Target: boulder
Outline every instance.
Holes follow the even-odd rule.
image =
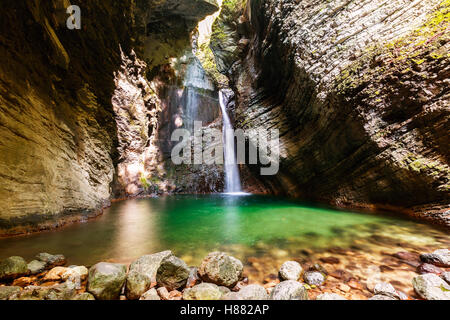
[[[237,300],[267,300],[269,297],[266,290],[263,286],[255,284],[251,284],[242,288],[239,292],[236,293]]]
[[[16,256],[12,256],[1,261],[0,264],[0,280],[3,280],[16,278],[28,274],[28,267],[26,262],[22,257]]]
[[[373,291],[375,295],[382,295],[390,297],[395,299],[399,299],[400,298],[399,295],[396,290],[391,284],[383,282],[376,284]]]
[[[101,262],[92,267],[89,271],[88,280],[87,291],[93,294],[97,300],[115,300],[119,299],[120,293],[123,286],[126,280],[127,269],[126,265]]]
[[[42,261],[36,260],[32,260],[27,266],[28,269],[30,274],[32,274],[32,275],[41,273],[46,270],[46,263]]]
[[[283,264],[279,271],[279,275],[282,280],[292,280],[297,281],[300,277],[301,274],[303,270],[301,266],[298,262],[292,261],[288,261],[284,263]]]
[[[130,265],[130,269],[127,276],[126,287],[126,295],[127,299],[132,300],[138,299],[153,286],[156,285],[156,275],[159,268],[163,259],[172,255],[172,251],[166,251],[162,252],[143,256],[139,258]]]
[[[429,300],[450,300],[450,285],[438,276],[430,273],[430,274],[419,275],[412,280],[413,285],[414,289],[419,296],[424,299]]]
[[[309,285],[313,285],[318,286],[322,285],[325,281],[325,276],[321,273],[317,271],[309,271],[305,273],[303,277],[305,282]]]
[[[69,268],[57,266],[53,268],[44,276],[42,280],[45,281],[58,281],[62,280],[62,276],[68,269]]]
[[[75,287],[71,284],[64,283],[46,287],[42,286],[29,286],[25,288],[21,291],[9,297],[10,300],[72,300],[76,296],[76,292]]]
[[[308,294],[306,288],[300,283],[296,281],[292,280],[288,280],[280,283],[276,285],[271,293],[270,298],[272,300],[308,300]]]
[[[316,300],[347,300],[346,298],[334,293],[325,293],[318,295],[316,298]]]
[[[210,283],[202,283],[190,288],[184,290],[183,295],[183,300],[219,300],[222,298],[223,294],[218,285]]]
[[[243,264],[237,259],[222,252],[213,252],[208,255],[202,262],[199,269],[199,274],[203,281],[212,283],[216,284],[220,286],[225,286],[231,288],[235,286],[241,278],[243,270]]]
[[[0,286],[0,300],[8,300],[10,296],[11,296],[20,292],[21,291],[21,287],[17,286]]]
[[[40,254],[36,255],[37,260],[38,260],[45,263],[47,269],[57,266],[62,266],[66,264],[66,259],[63,254],[58,254],[54,255],[47,253],[38,253]]]
[[[185,286],[190,272],[189,268],[186,263],[182,260],[173,255],[170,255],[162,260],[157,272],[156,276],[156,280],[159,285],[166,287],[169,291],[177,289]]]
[[[432,253],[429,253],[420,255],[420,257],[421,261],[441,267],[450,267],[450,250],[448,249],[438,249],[440,250],[436,250]]]
[[[161,300],[161,299],[158,294],[157,290],[154,288],[153,288],[149,290],[148,291],[141,295],[140,300]]]
[[[81,289],[81,282],[85,280],[87,278],[88,274],[88,269],[84,266],[72,266],[68,268],[66,268],[65,272],[62,273],[61,278],[63,281],[67,281],[72,283],[75,285],[76,289]]]

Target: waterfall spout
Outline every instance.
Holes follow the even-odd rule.
[[[235,149],[234,132],[231,122],[226,110],[227,102],[227,98],[221,90],[219,93],[219,100],[222,113],[223,117],[223,139],[224,153],[225,183],[225,193],[242,193],[241,183],[240,178],[238,167],[236,159]]]

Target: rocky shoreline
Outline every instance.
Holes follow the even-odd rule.
[[[34,260],[28,263],[21,257],[15,256],[0,261],[0,300],[353,300],[345,297],[345,293],[355,290],[369,289],[371,296],[354,295],[354,300],[412,300],[418,299],[431,300],[450,300],[450,249],[440,249],[430,253],[424,253],[418,256],[410,252],[398,252],[395,257],[416,267],[418,275],[411,279],[411,285],[416,295],[415,297],[398,290],[389,282],[363,283],[356,279],[348,279],[344,282],[345,274],[338,275],[336,271],[329,271],[321,264],[333,261],[322,261],[309,265],[302,265],[295,261],[286,261],[280,266],[278,275],[269,277],[262,283],[254,283],[245,275],[243,262],[223,252],[213,252],[208,254],[198,267],[190,267],[170,251],[166,251],[142,256],[128,265],[108,262],[100,262],[90,267],[72,265],[65,267],[67,260],[62,254],[39,253]],[[331,284],[337,279],[342,279],[340,283],[332,288]]]

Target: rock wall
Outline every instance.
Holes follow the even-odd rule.
[[[137,178],[123,175],[125,165],[138,157],[142,150],[148,151],[158,110],[158,100],[148,81],[154,77],[157,70],[173,56],[183,53],[190,40],[190,34],[198,20],[218,9],[214,0],[179,1],[139,0],[135,1],[95,0],[83,0],[76,3],[81,9],[81,30],[70,30],[66,27],[68,0],[3,1],[0,5],[2,16],[0,23],[0,134],[3,139],[0,145],[0,199],[4,205],[0,217],[0,233],[17,233],[58,226],[67,222],[88,218],[99,213],[112,197],[129,196],[139,192],[140,184],[135,188]],[[157,162],[157,151],[151,156]]]
[[[211,43],[219,69],[228,76],[237,96],[236,127],[249,128],[279,128],[281,146],[280,173],[274,177],[257,177],[274,191],[278,190],[304,199],[329,203],[339,206],[363,207],[374,209],[401,209],[410,214],[449,225],[449,180],[449,70],[449,1],[355,1],[335,0],[326,2],[313,0],[294,1],[255,0],[241,1],[242,11],[235,1],[225,0],[221,15],[214,25]]]

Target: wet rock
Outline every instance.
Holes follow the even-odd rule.
[[[315,263],[310,269],[310,271],[314,270],[320,272],[325,275],[328,275],[329,273],[321,264],[317,263]]]
[[[154,287],[143,294],[142,295],[140,298],[140,300],[161,300],[161,299],[158,294],[157,290]]]
[[[253,284],[247,286],[243,288],[238,292],[237,293],[238,300],[267,300],[269,297],[266,290],[263,286],[255,284]]]
[[[81,293],[76,295],[71,299],[74,300],[95,300],[95,297],[91,294],[87,292],[83,292],[85,293]]]
[[[29,271],[32,275],[41,273],[46,270],[46,263],[42,261],[36,260],[34,260],[29,263],[28,263],[27,267]]]
[[[21,287],[17,286],[0,286],[0,300],[8,300],[9,297],[21,291]]]
[[[381,295],[376,295],[372,297],[367,300],[398,300],[389,296]]]
[[[129,300],[134,300],[138,299],[153,286],[156,285],[156,275],[159,268],[163,259],[172,255],[172,251],[165,251],[159,253],[148,255],[143,256],[138,259],[131,264],[129,272],[127,276],[126,287],[126,295]]]
[[[375,286],[373,291],[375,295],[382,295],[390,297],[396,299],[404,300],[405,298],[404,294],[400,293],[389,283],[381,282],[383,283],[377,283]]]
[[[37,260],[38,260],[45,263],[47,269],[57,266],[62,266],[66,264],[66,259],[63,254],[58,254],[54,255],[47,253],[40,253],[36,256]]]
[[[76,291],[75,286],[71,283],[64,283],[62,284],[57,285],[50,287],[49,287],[48,291],[45,295],[45,299],[48,300],[70,300],[76,296]]]
[[[219,300],[223,297],[223,293],[217,285],[209,283],[202,283],[191,288],[186,289],[183,294],[183,300]]]
[[[443,273],[443,270],[436,266],[428,263],[421,263],[417,268],[417,272],[420,274],[433,273],[439,275]]]
[[[420,255],[420,257],[421,261],[441,267],[450,267],[450,250],[448,249],[440,249],[433,252],[434,253],[429,253]]]
[[[174,290],[185,286],[187,282],[189,276],[190,270],[186,263],[182,260],[172,255],[163,259],[159,268],[156,275],[156,279],[158,284],[167,288],[170,290]]]
[[[241,278],[243,270],[243,266],[241,262],[237,259],[222,252],[213,252],[208,255],[202,262],[199,269],[199,275],[204,281],[231,288],[235,286]]]
[[[65,271],[61,276],[62,281],[66,281],[70,282],[74,284],[77,290],[82,288],[81,287],[81,282],[85,280],[87,278],[88,274],[88,269],[84,266],[72,266],[68,268],[67,267]]]
[[[450,300],[450,285],[438,276],[434,274],[423,274],[425,275],[420,275],[414,278],[412,281],[414,289],[419,296],[424,299],[429,300]]]
[[[191,288],[200,282],[201,280],[198,274],[198,268],[194,267],[191,267],[190,270],[189,275],[186,286],[187,288]]]
[[[276,286],[274,288],[270,295],[270,300],[308,300],[308,295],[307,291],[302,284],[296,281],[291,280],[287,280],[280,283]]]
[[[284,263],[283,264],[279,271],[279,275],[282,280],[292,280],[297,281],[300,277],[301,274],[303,270],[301,266],[298,262],[294,261],[288,261]]]
[[[10,279],[19,277],[28,274],[28,267],[26,262],[22,257],[16,256],[12,256],[1,261],[0,264],[0,280]]]
[[[26,287],[27,286],[31,285],[33,281],[32,280],[30,277],[22,277],[15,279],[12,284],[12,286]]]
[[[69,268],[61,267],[54,267],[46,274],[42,280],[45,281],[58,281],[62,280],[62,276],[68,269]]]
[[[75,297],[76,293],[75,287],[71,284],[64,283],[46,287],[42,286],[29,286],[25,288],[21,291],[9,297],[10,300],[70,300]]]
[[[450,272],[444,272],[441,276],[441,278],[449,284],[450,284]]]
[[[93,294],[97,300],[115,300],[119,299],[120,293],[123,286],[125,284],[126,278],[127,267],[125,265],[102,262],[100,262],[89,269],[87,291]]]
[[[339,264],[340,262],[340,260],[338,258],[334,257],[323,257],[319,259],[321,262],[331,264]]]
[[[324,293],[317,296],[316,300],[347,300],[346,298],[334,293]]]
[[[169,292],[166,287],[161,287],[157,289],[157,292],[161,299],[165,300],[169,300],[170,298]]]
[[[318,286],[322,285],[325,281],[325,278],[323,274],[319,272],[315,271],[309,271],[305,273],[303,277],[305,282],[309,285],[313,285]]]

